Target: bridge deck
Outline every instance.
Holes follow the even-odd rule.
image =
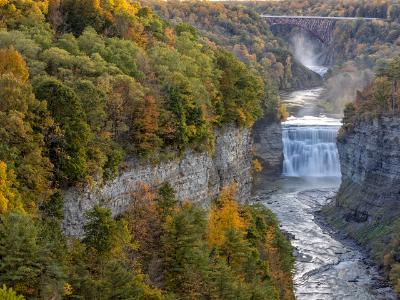
[[[312,16],[301,16],[295,15],[297,16],[281,15],[283,16],[275,15],[269,15],[263,14],[259,17],[273,19],[275,18],[278,19],[316,19],[335,20],[384,20],[386,19],[379,18],[359,17],[332,17]]]

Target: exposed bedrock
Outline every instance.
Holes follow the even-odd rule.
[[[281,122],[271,121],[267,118],[262,118],[256,122],[254,126],[252,131],[253,139],[254,156],[262,163],[263,167],[263,172],[271,174],[281,174],[282,171],[283,157],[282,129]]]
[[[340,137],[337,144],[339,153],[343,180],[338,196],[337,205],[345,207],[351,213],[355,216],[356,220],[368,222],[368,223],[376,221],[381,218],[389,219],[400,216],[400,121],[399,117],[383,117],[367,120],[357,122],[352,130],[345,133],[343,137]]]
[[[180,159],[165,162],[155,165],[148,163],[140,163],[133,161],[128,161],[124,170],[120,172],[120,176],[102,186],[88,187],[81,189],[70,189],[65,192],[65,218],[63,224],[64,230],[68,236],[82,236],[85,219],[85,213],[96,205],[101,205],[111,209],[113,216],[117,216],[125,211],[130,201],[130,192],[140,183],[145,183],[155,188],[164,182],[169,182],[175,189],[179,200],[186,200],[195,201],[204,206],[208,206],[212,199],[216,197],[223,186],[233,183],[237,183],[237,197],[242,201],[246,201],[250,197],[252,181],[251,169],[252,153],[252,141],[249,129],[240,129],[233,126],[229,126],[217,132],[216,147],[214,154],[202,153],[191,151],[185,152]]]
[[[400,219],[400,118],[392,116],[383,116],[374,118],[356,121],[350,128],[340,133],[337,142],[340,159],[342,178],[342,183],[334,206],[327,209],[326,215],[331,223],[344,230],[357,240],[366,246],[378,260],[382,259],[382,252],[394,239],[397,231],[396,226]]]

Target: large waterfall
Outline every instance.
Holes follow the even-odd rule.
[[[287,176],[302,177],[340,177],[340,167],[336,142],[337,133],[340,126],[339,121],[335,119],[311,117],[305,117],[303,118],[293,118],[283,123],[283,136],[284,156],[283,175]]]

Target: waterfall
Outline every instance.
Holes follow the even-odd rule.
[[[295,177],[341,177],[337,147],[336,146],[336,137],[340,124],[309,124],[300,122],[289,122],[283,123],[283,133],[282,137],[283,141],[284,155],[283,175]]]

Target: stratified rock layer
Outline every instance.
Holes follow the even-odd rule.
[[[387,116],[356,122],[352,128],[339,137],[337,144],[340,158],[342,177],[342,184],[337,199],[337,205],[345,209],[347,213],[346,217],[348,221],[352,221],[361,224],[357,227],[372,225],[376,222],[388,222],[400,216],[400,118]]]
[[[253,134],[254,150],[255,158],[261,161],[264,169],[263,171],[267,173],[277,174],[281,174],[282,170],[283,156],[282,127],[280,122],[269,121],[268,118],[264,118],[257,121],[253,127],[252,136]]]
[[[68,236],[82,236],[85,219],[85,212],[99,204],[111,209],[113,217],[123,213],[130,201],[130,193],[140,183],[145,183],[155,188],[164,182],[168,182],[175,188],[177,198],[182,201],[186,200],[195,201],[206,207],[216,197],[223,186],[233,183],[237,183],[237,197],[242,201],[247,201],[251,192],[252,178],[251,174],[252,142],[249,130],[229,126],[217,132],[216,147],[213,155],[191,151],[187,151],[180,159],[161,163],[156,165],[145,163],[129,162],[126,168],[121,172],[120,176],[100,187],[85,188],[84,190],[72,189],[65,191],[65,218],[63,224],[64,230]]]
[[[384,266],[384,256],[394,249],[399,230],[400,220],[400,117],[386,116],[371,118],[365,118],[346,125],[347,130],[340,131],[337,144],[340,158],[342,177],[342,182],[334,205],[325,208],[323,212],[328,222],[343,232],[345,232],[355,239],[370,251],[371,256],[379,265]]]

